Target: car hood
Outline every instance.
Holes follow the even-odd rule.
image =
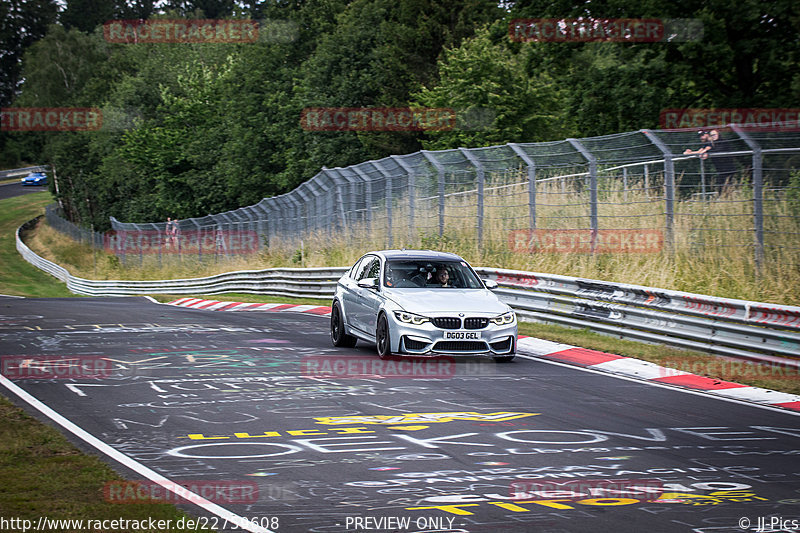
[[[419,314],[426,314],[446,312],[483,313],[492,314],[500,314],[508,311],[509,307],[503,303],[491,292],[485,289],[421,289],[386,289],[386,296],[406,311]]]

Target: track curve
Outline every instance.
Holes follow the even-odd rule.
[[[800,500],[800,426],[798,416],[524,357],[502,366],[485,360],[407,362],[378,360],[371,345],[342,350],[330,346],[327,317],[307,313],[223,312],[158,305],[144,298],[83,298],[79,299],[0,299],[0,352],[7,380],[125,457],[170,480],[225,488],[235,483],[247,489],[228,502],[219,493],[208,499],[240,517],[255,518],[264,530],[301,532],[396,531],[736,531],[745,517],[755,526],[759,517],[797,518]],[[129,465],[111,462],[133,478]],[[235,529],[219,520],[218,530]]]

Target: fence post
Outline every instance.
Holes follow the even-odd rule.
[[[346,230],[346,223],[343,197],[341,187],[343,180],[339,173],[338,169],[328,169],[323,166],[323,171],[330,179],[333,183],[335,191],[335,195],[329,195],[330,199],[333,204],[331,207],[331,215],[328,227],[333,228],[333,220],[338,218],[338,226],[340,234],[344,234]]]
[[[675,190],[675,183],[673,154],[662,140],[655,135],[651,130],[646,129],[642,129],[641,132],[661,151],[664,156],[665,186],[665,240],[668,248],[674,252],[674,212]]]
[[[755,252],[755,262],[758,274],[763,267],[764,257],[764,224],[763,201],[763,156],[761,146],[739,126],[730,123],[731,129],[744,141],[753,152],[752,161],[753,191],[754,238]]]
[[[386,181],[385,190],[386,213],[387,217],[387,247],[392,249],[393,243],[393,237],[392,232],[393,228],[392,221],[392,212],[393,194],[392,187],[393,187],[391,174],[381,165],[379,161],[370,161],[371,164],[384,176]]]
[[[439,237],[442,237],[444,232],[445,204],[445,187],[444,166],[437,160],[433,156],[428,150],[422,150],[420,153],[437,169],[438,181],[439,217]]]
[[[296,198],[292,193],[287,193],[286,200],[290,207],[290,213],[294,213],[290,223],[293,228],[294,238],[302,237],[307,228],[307,219],[303,219],[304,211],[300,199]],[[302,197],[298,189],[296,189],[297,193],[296,196]],[[303,223],[301,227],[301,218]]]
[[[294,199],[298,213],[298,224],[300,217],[300,211],[302,211],[303,227],[301,231],[298,231],[302,238],[310,232],[311,204],[309,196],[301,189],[302,185],[296,189],[298,195],[302,201]]]
[[[705,200],[706,198],[706,182],[705,175],[704,160],[701,158],[699,158],[700,171],[701,187],[701,191],[702,199]]]
[[[527,167],[529,202],[529,222],[531,233],[536,229],[536,165],[533,159],[516,143],[510,143],[508,144],[517,155],[519,157],[523,160]]]
[[[272,243],[272,237],[279,235],[288,236],[289,230],[289,222],[291,213],[287,205],[284,195],[281,195],[270,198],[269,206],[270,212],[268,230],[269,239]]]
[[[203,241],[202,228],[195,218],[191,218],[190,221],[195,224],[196,230],[196,239],[198,251],[198,261],[202,263],[202,243]]]
[[[482,250],[483,239],[484,205],[484,195],[485,171],[483,166],[474,154],[471,153],[469,149],[459,148],[461,152],[472,165],[476,168],[477,186],[477,239],[478,251]]]
[[[365,207],[365,215],[366,235],[371,235],[371,204],[372,198],[371,179],[365,172],[356,166],[351,167],[362,180],[365,186],[365,199],[364,203]]]
[[[399,166],[407,173],[408,179],[408,190],[409,212],[408,222],[409,240],[409,246],[412,246],[415,241],[414,235],[415,221],[415,196],[416,192],[415,179],[415,170],[405,162],[401,157],[392,155],[391,158],[396,161]]]
[[[598,220],[598,199],[597,166],[596,157],[592,154],[576,139],[568,137],[567,141],[586,159],[589,164],[589,174],[590,182],[589,186],[590,194],[590,214],[591,236],[591,250],[593,254],[596,248],[599,225]]]
[[[623,167],[623,200],[627,202],[628,182],[628,176],[627,167]]]

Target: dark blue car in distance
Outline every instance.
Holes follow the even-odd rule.
[[[42,172],[31,172],[21,180],[23,186],[43,186],[47,185],[47,175]]]

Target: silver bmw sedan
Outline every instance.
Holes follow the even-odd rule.
[[[339,279],[332,304],[331,321],[331,337],[334,345],[353,347],[359,339],[376,344],[378,354],[382,359],[395,354],[420,356],[445,354],[450,355],[488,355],[501,362],[511,361],[516,353],[517,325],[515,312],[490,291],[498,287],[494,281],[480,279],[470,265],[458,255],[442,252],[410,250],[386,250],[366,253]]]

